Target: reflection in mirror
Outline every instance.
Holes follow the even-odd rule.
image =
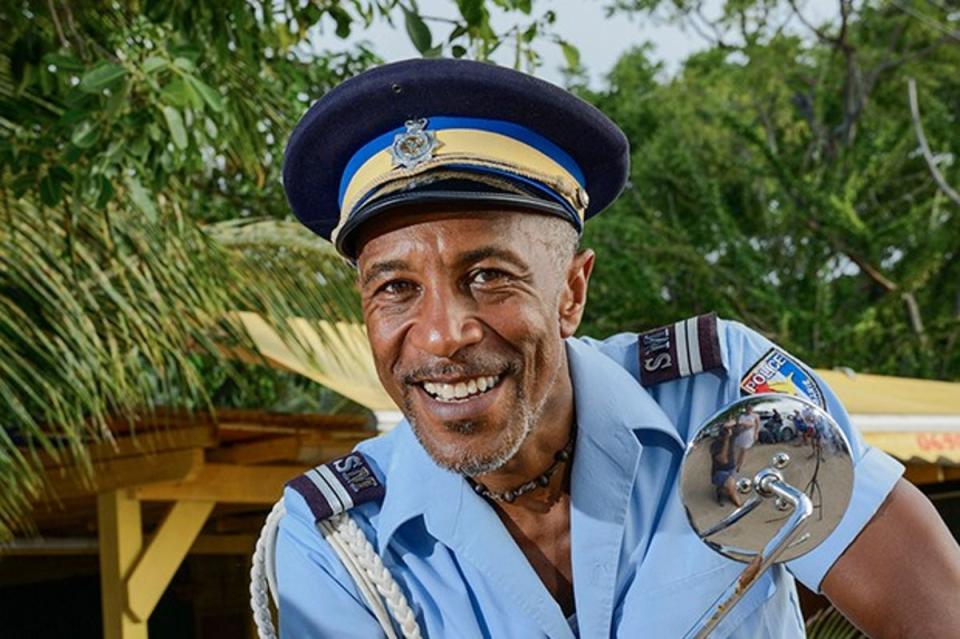
[[[808,496],[814,511],[804,524],[804,531],[776,560],[787,561],[807,552],[821,542],[833,529],[846,509],[852,489],[853,469],[849,446],[841,429],[827,413],[811,402],[790,395],[765,394],[747,397],[728,406],[708,421],[690,443],[684,460],[681,477],[682,497],[692,526],[706,543],[724,555],[743,562],[750,562],[761,552],[789,518],[793,509],[785,499],[762,489],[759,479],[769,473]]]
[[[703,541],[723,555],[750,564],[693,626],[686,637],[690,639],[705,639],[772,563],[792,560],[819,545],[839,523],[852,494],[853,468],[849,446],[841,429],[825,411],[805,400],[790,395],[766,394],[747,397],[730,405],[709,419],[689,444],[682,464],[680,490],[690,523]]]

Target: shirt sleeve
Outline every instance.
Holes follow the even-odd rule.
[[[302,496],[288,488],[283,496],[287,513],[281,520],[277,539],[276,558],[280,635],[281,639],[308,639],[332,637],[350,639],[385,637],[374,615],[368,610],[351,577],[319,531]]]
[[[819,388],[827,411],[843,430],[849,442],[854,466],[854,485],[849,505],[836,529],[818,546],[806,554],[786,564],[790,572],[808,588],[818,593],[823,579],[831,567],[872,518],[903,473],[904,466],[887,454],[866,444],[860,433],[852,424],[848,414],[836,396],[823,380],[799,360],[754,331],[736,322],[726,322],[726,359],[731,377],[739,384],[740,379],[772,349],[777,348],[803,367]]]

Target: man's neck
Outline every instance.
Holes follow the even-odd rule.
[[[556,454],[566,446],[572,436],[575,416],[572,385],[566,362],[558,373],[554,391],[545,403],[536,423],[516,454],[505,464],[495,471],[473,478],[492,492],[501,493],[515,488],[541,475],[554,464]],[[523,496],[530,498],[539,493],[555,493],[558,488],[569,485],[566,480],[571,465],[569,461],[551,479],[547,491],[534,491]],[[527,501],[522,498],[517,502]]]

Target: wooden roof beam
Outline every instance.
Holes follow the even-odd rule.
[[[309,467],[302,465],[275,465],[253,466],[207,463],[189,480],[154,483],[137,487],[131,492],[141,501],[211,501],[221,503],[271,506],[282,496],[283,486],[289,480],[304,472]]]

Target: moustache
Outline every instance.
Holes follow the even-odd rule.
[[[422,364],[406,370],[398,372],[398,377],[406,384],[411,385],[438,378],[496,376],[519,372],[521,367],[520,363],[499,358],[479,357],[473,357],[460,361],[449,361],[430,364]]]

